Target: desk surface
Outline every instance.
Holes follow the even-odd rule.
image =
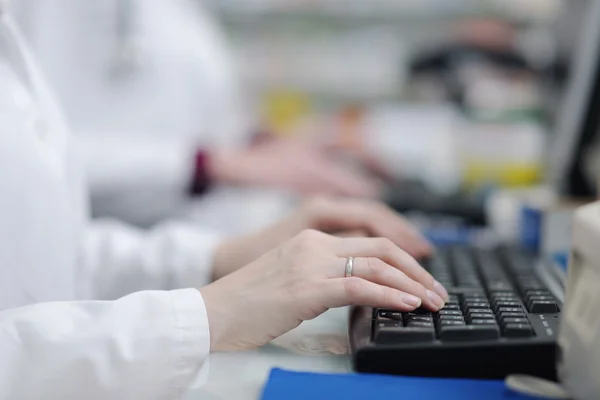
[[[347,341],[347,322],[348,308],[329,311],[315,320],[309,321],[270,344],[257,350],[237,353],[217,353],[211,355],[209,361],[185,396],[184,400],[258,399],[270,370],[274,367],[303,371],[328,372],[347,372],[351,370]]]

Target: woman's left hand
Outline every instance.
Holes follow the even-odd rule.
[[[332,234],[358,233],[364,236],[383,237],[388,239],[415,258],[426,256],[431,252],[432,247],[420,233],[408,222],[404,218],[382,203],[376,201],[341,198],[317,198],[308,201],[289,216],[281,221],[259,232],[250,235],[230,239],[225,241],[217,248],[214,259],[214,278],[218,279],[253,261],[276,246],[293,237],[303,230],[312,229]]]

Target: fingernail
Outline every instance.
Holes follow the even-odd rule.
[[[408,294],[404,294],[402,300],[404,303],[408,305],[417,308],[421,306],[422,300],[418,297]]]
[[[433,288],[435,291],[443,300],[448,301],[449,297],[449,295],[447,291],[442,284],[437,281],[434,281]]]
[[[443,299],[437,294],[432,291],[428,290],[426,290],[429,300],[439,309],[443,307],[444,307],[445,303]]]

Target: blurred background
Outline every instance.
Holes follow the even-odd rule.
[[[282,136],[302,132],[305,125],[319,119],[343,126],[339,134],[361,135],[394,175],[423,179],[438,190],[452,191],[458,186],[529,185],[537,183],[541,177],[544,143],[548,139],[547,124],[554,114],[568,70],[569,50],[576,42],[578,23],[568,23],[571,32],[558,22],[567,12],[577,14],[577,10],[566,11],[560,0],[511,1],[497,0],[205,0],[206,4],[222,23],[232,46],[244,84],[266,124]],[[549,96],[548,91],[560,94]]]
[[[363,146],[381,162],[394,181],[403,183],[389,189],[390,202],[426,226],[433,222],[425,217],[435,210],[450,218],[436,219],[436,226],[455,226],[457,215],[471,222],[492,224],[500,236],[515,239],[521,232],[520,208],[525,197],[530,204],[552,204],[566,197],[547,185],[549,156],[574,57],[589,2],[584,0],[266,0],[204,0],[204,4],[217,17],[230,42],[245,89],[266,125],[280,135],[300,135],[307,132],[339,136],[350,146]],[[448,237],[462,236],[453,229]]]
[[[546,91],[560,91],[568,69],[569,50],[576,42],[577,23],[573,23],[571,33],[557,24],[565,12],[560,0],[510,1],[480,0],[311,0],[204,0],[227,31],[246,88],[267,124],[281,134],[292,134],[313,118],[332,118],[349,130],[366,136],[393,173],[424,178],[437,187],[449,190],[455,185],[531,185],[540,178],[543,147],[547,134],[545,127],[560,96],[548,96]]]
[[[117,61],[106,84],[105,60],[100,62],[102,78],[84,76],[79,82],[59,64],[77,31],[67,31],[62,39],[49,39],[40,27],[44,19],[56,23],[46,32],[59,32],[76,19],[65,14],[38,11],[49,2],[22,8],[17,18],[26,33],[38,43],[34,47],[68,111],[76,131],[91,131],[117,120],[124,126],[104,130],[174,130],[170,117],[183,109],[181,131],[196,129],[194,123],[186,124],[190,116],[204,123],[203,129],[225,139],[245,124],[236,124],[235,117],[251,115],[255,141],[262,138],[299,139],[335,149],[335,158],[357,174],[369,170],[372,181],[380,184],[379,198],[405,214],[437,242],[518,240],[538,249],[543,246],[540,231],[547,209],[572,210],[572,206],[595,196],[599,168],[595,147],[590,145],[577,177],[577,185],[565,190],[551,181],[550,170],[564,169],[552,155],[564,104],[589,0],[191,0],[177,2],[117,0],[114,11],[73,1],[70,7],[89,20],[80,31],[90,35],[92,42],[81,43],[74,62],[82,76],[92,70],[80,54],[93,48],[91,59],[104,50]],[[300,198],[283,189],[267,195],[260,174],[272,176],[278,164],[295,158],[327,173],[327,164],[306,153],[303,159],[287,148],[275,147],[248,159],[232,182],[214,188],[199,201],[189,203],[181,215],[230,234],[255,229],[287,212]],[[119,191],[109,184],[110,191],[91,188],[95,216],[114,215],[140,225],[150,225],[168,214],[158,211],[157,189],[148,185],[152,200],[113,195]],[[211,95],[186,97],[177,92],[164,92],[155,78],[157,94],[131,77],[139,49],[157,57],[150,66],[183,66],[171,76],[179,86],[188,85]],[[550,231],[562,232],[556,252],[567,247],[568,217]],[[253,169],[256,160],[284,150],[282,160]],[[101,80],[98,99],[108,93],[106,103],[92,101],[94,86],[83,80]],[[106,181],[107,160],[115,156],[112,151],[100,158],[100,181]],[[151,123],[162,100],[165,107],[180,103],[173,113],[161,108],[164,119]],[[129,91],[141,93],[142,103],[119,103]],[[109,36],[109,45],[93,43],[92,29]],[[199,71],[184,59],[198,52]],[[146,34],[147,43],[135,43],[138,31]],[[58,43],[60,48],[51,58],[43,55]],[[200,75],[184,82],[182,72]],[[237,114],[237,100],[238,95],[245,111]],[[87,97],[73,94],[92,89]],[[201,35],[215,37],[203,43]],[[183,7],[178,15],[173,4]],[[80,112],[87,101],[89,110]],[[126,167],[134,157],[125,158]]]

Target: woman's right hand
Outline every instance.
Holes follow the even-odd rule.
[[[444,288],[409,255],[386,238],[339,238],[315,231],[307,230],[279,246],[245,267],[201,289],[209,319],[212,352],[249,349],[261,346],[296,327],[303,321],[313,319],[330,308],[352,305],[361,305],[409,311],[422,306],[436,311],[443,307],[448,295]],[[345,277],[345,268],[348,257],[354,257],[352,277]]]
[[[337,195],[364,198],[377,198],[380,194],[380,187],[375,180],[351,170],[331,157],[322,149],[317,146],[297,140],[287,139],[277,139],[244,150],[219,152],[212,155],[209,165],[209,175],[216,181],[227,184],[261,187],[272,187],[290,191],[302,195]]]

